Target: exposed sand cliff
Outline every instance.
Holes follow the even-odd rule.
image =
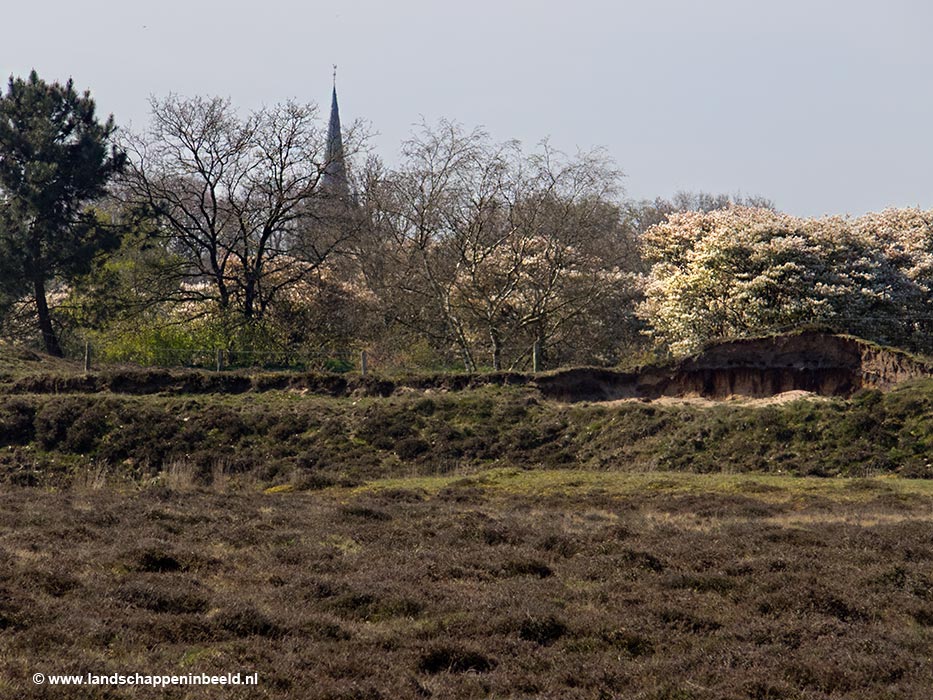
[[[888,389],[900,381],[933,374],[933,368],[905,353],[876,346],[855,338],[815,332],[804,332],[786,335],[730,341],[713,346],[698,354],[666,367],[648,367],[631,373],[589,368],[573,369],[538,378],[536,384],[546,397],[566,401],[601,401],[627,398],[696,397],[719,399],[735,396],[762,398],[794,391],[804,391],[823,396],[846,396],[862,388]]]

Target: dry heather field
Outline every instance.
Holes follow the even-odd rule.
[[[0,690],[3,698],[201,697],[350,698],[438,698],[865,699],[929,698],[933,680],[933,487],[929,482],[896,478],[825,479],[762,475],[632,474],[568,470],[493,469],[470,476],[409,477],[302,493],[284,485],[265,492],[199,488],[183,482],[124,491],[87,485],[66,490],[8,487],[0,493]],[[233,673],[258,673],[258,688],[195,689],[59,688],[32,684],[33,673]]]
[[[863,391],[849,398],[771,403],[630,402],[566,404],[544,398],[530,385],[453,386],[458,379],[404,387],[378,381],[350,386],[334,377],[221,375],[124,370],[84,375],[67,366],[4,366],[0,357],[0,698],[220,698],[399,699],[928,700],[933,689],[933,380],[910,382],[890,392]],[[257,673],[258,686],[146,688],[35,684],[33,674],[218,675]]]

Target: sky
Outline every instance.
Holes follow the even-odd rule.
[[[338,65],[338,91],[343,122],[364,119],[375,133],[369,145],[389,166],[398,163],[400,144],[422,120],[452,119],[469,128],[481,126],[496,140],[518,139],[530,151],[543,139],[567,153],[603,147],[623,172],[625,195],[635,199],[669,197],[679,190],[766,196],[781,210],[795,215],[858,214],[894,206],[933,208],[933,52],[929,44],[933,4],[922,0],[789,0],[762,2],[755,0],[471,0],[334,0],[330,2],[175,0],[142,3],[131,0],[36,0],[7,4],[0,13],[5,29],[0,52],[1,76],[26,76],[33,67],[46,82],[73,79],[78,90],[90,89],[102,114],[112,113],[120,127],[142,129],[148,120],[149,96],[227,96],[243,111],[292,99],[329,106],[333,63]]]

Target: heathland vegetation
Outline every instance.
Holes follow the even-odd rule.
[[[312,492],[280,493],[195,488],[179,473],[171,483],[123,492],[88,484],[72,491],[0,490],[0,696],[20,699],[134,697],[195,698],[209,696],[204,689],[141,690],[35,686],[33,673],[259,673],[258,689],[226,688],[224,698],[302,697],[332,700],[407,698],[644,698],[654,700],[862,700],[926,698],[933,681],[929,659],[933,629],[933,561],[929,519],[933,496],[926,481],[877,479],[852,480],[505,470],[474,475],[402,479]]]
[[[117,370],[83,373],[79,367],[40,372],[25,369],[29,361],[7,361],[0,385],[0,439],[6,448],[0,456],[0,481],[12,484],[63,488],[86,479],[88,474],[132,489],[159,483],[171,469],[187,472],[195,484],[208,487],[216,477],[264,488],[312,490],[333,486],[359,486],[373,479],[451,474],[466,475],[497,467],[556,469],[576,468],[601,472],[662,471],[764,473],[819,477],[896,475],[904,477],[930,477],[933,473],[929,455],[933,444],[933,387],[929,379],[910,380],[887,392],[863,388],[850,397],[815,397],[781,403],[764,400],[741,401],[637,400],[565,403],[553,400],[525,375],[487,375],[488,381],[473,383],[467,375],[441,375],[394,382],[372,377],[349,381],[336,375],[143,370]]]
[[[230,697],[401,698],[435,697],[646,698],[657,700],[923,698],[932,681],[926,659],[933,641],[933,548],[929,518],[933,496],[926,478],[933,434],[932,380],[913,380],[887,392],[865,389],[851,396],[790,401],[626,401],[564,404],[545,397],[533,382],[504,383],[511,375],[442,375],[398,381],[328,375],[115,369],[84,373],[79,365],[6,347],[2,353],[0,535],[0,696],[40,699],[62,691],[32,684],[33,673],[259,673],[260,690],[227,689]],[[69,698],[123,697],[113,689],[69,688]],[[202,697],[196,689],[160,690],[167,697]]]

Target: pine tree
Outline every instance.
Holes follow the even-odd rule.
[[[111,115],[103,124],[95,117],[95,105],[88,92],[79,95],[71,82],[46,84],[33,70],[26,80],[10,77],[7,94],[0,98],[0,280],[0,295],[29,292],[33,295],[38,325],[46,351],[54,355],[62,355],[61,345],[52,323],[46,288],[52,280],[68,280],[89,271],[95,256],[119,245],[119,236],[113,227],[103,225],[86,206],[105,194],[107,182],[124,167],[125,155],[110,142],[116,128]]]

